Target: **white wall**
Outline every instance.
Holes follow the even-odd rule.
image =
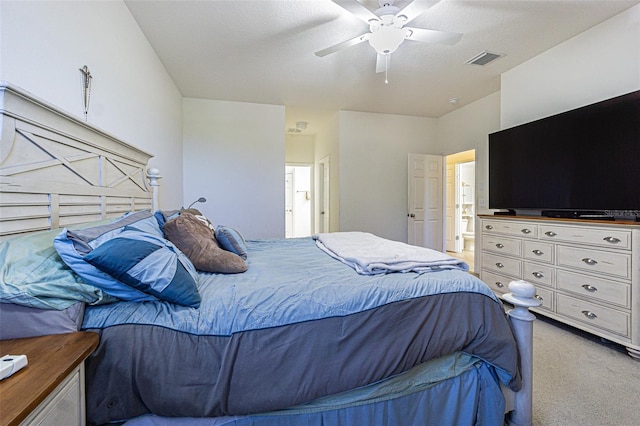
[[[612,18],[504,73],[501,78],[501,91],[493,94],[437,119],[437,138],[439,151],[448,154],[476,148],[477,213],[488,213],[488,134],[509,127],[640,89],[640,4]]]
[[[437,123],[437,140],[438,150],[446,155],[475,149],[476,173],[476,213],[487,213],[488,197],[488,135],[500,129],[500,92],[497,92],[438,118]]]
[[[340,160],[339,155],[339,111],[324,113],[319,126],[320,130],[315,134],[315,161],[314,186],[316,197],[320,194],[319,161],[325,158],[329,159],[330,176],[329,191],[329,229],[324,231],[335,232],[340,230],[339,211],[340,178],[339,169]],[[320,201],[317,197],[315,200],[316,211],[314,216],[315,220],[315,230],[319,229],[319,221],[322,220],[322,216],[318,210],[321,205]]]
[[[15,1],[1,0],[0,8],[0,78],[24,89],[72,114],[83,116],[80,68],[87,64],[93,77],[88,121],[109,133],[155,155],[149,165],[159,168],[163,177],[160,189],[160,205],[170,206],[182,204],[182,97],[128,10],[123,1]]]
[[[516,67],[501,76],[501,127],[506,128],[631,92],[640,89],[640,4],[629,9]]]
[[[223,224],[236,228],[247,238],[285,238],[284,206],[285,144],[285,108],[281,106],[185,98],[183,103],[184,167],[184,184],[185,204],[202,196],[207,199],[207,203],[194,205],[215,224]]]
[[[313,164],[315,157],[314,135],[296,135],[286,134],[286,162],[289,163]]]
[[[339,128],[340,220],[339,231],[356,230],[370,232],[382,237],[407,242],[408,168],[408,153],[436,154],[436,120],[432,118],[416,117],[358,112],[339,111]]]

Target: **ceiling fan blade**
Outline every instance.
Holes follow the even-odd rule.
[[[345,49],[363,42],[368,40],[371,33],[366,33],[349,40],[347,40],[332,46],[318,51],[314,54],[319,57],[323,57],[332,53]]]
[[[379,73],[387,71],[391,67],[390,64],[390,54],[379,54],[377,55],[376,66],[376,73]]]
[[[416,41],[430,43],[434,43],[450,45],[456,44],[462,37],[462,33],[449,32],[425,29],[404,27],[410,31],[406,38],[406,39]]]
[[[352,14],[359,19],[368,24],[371,19],[379,20],[378,16],[368,9],[366,7],[356,0],[331,0],[335,3],[351,13]]]
[[[406,7],[396,14],[396,16],[401,17],[405,17],[406,20],[403,22],[407,23],[411,21],[416,18],[428,9],[440,1],[441,0],[414,0],[414,1],[406,6]]]

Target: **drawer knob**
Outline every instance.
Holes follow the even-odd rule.
[[[620,243],[621,241],[620,239],[613,237],[609,236],[602,239],[605,241],[614,244]]]
[[[525,229],[521,229],[521,232],[524,234],[530,234],[531,232],[531,230],[530,229],[524,228]]]
[[[580,287],[584,288],[586,291],[591,292],[596,292],[597,290],[597,288],[593,286],[588,284],[585,284]]]
[[[588,265],[593,266],[597,264],[598,262],[596,260],[589,258],[583,258],[582,261],[583,262]]]
[[[537,278],[539,279],[544,278],[544,275],[542,273],[538,272],[533,272],[532,275]]]
[[[538,256],[540,256],[544,254],[541,250],[535,249],[537,250],[533,250],[532,253]]]
[[[500,282],[496,282],[495,285],[500,288],[503,288],[504,286],[504,284]]]
[[[555,232],[551,231],[547,231],[546,233],[545,231],[545,235],[547,235],[549,237],[555,237],[557,234]]]
[[[504,266],[502,263],[498,262],[497,261],[496,266],[499,268],[503,268]]]
[[[493,228],[493,226],[491,225],[487,225],[484,227],[488,230],[492,230]]]
[[[500,243],[497,243],[495,246],[499,249],[505,248],[504,247],[504,245]]]
[[[543,297],[540,296],[536,294],[535,297],[536,299],[542,302],[544,300]]]
[[[597,317],[597,315],[590,311],[585,310],[581,311],[583,315],[590,319],[596,319]]]

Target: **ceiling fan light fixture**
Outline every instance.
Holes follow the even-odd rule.
[[[394,52],[405,39],[406,32],[402,29],[397,29],[390,27],[384,26],[374,33],[372,33],[368,40],[371,46],[380,54],[390,54]]]
[[[393,18],[393,27],[399,29],[403,27],[407,22],[409,18],[405,15],[395,15]]]
[[[386,4],[375,11],[375,14],[381,18],[385,22],[385,18],[389,23],[391,23],[395,16],[400,10],[399,8],[390,4]]]
[[[378,0],[379,9],[373,11],[363,4],[362,0],[331,0],[363,22],[369,25],[369,32],[326,48],[316,52],[315,55],[321,57],[343,50],[367,41],[377,53],[376,68],[376,73],[387,72],[389,68],[389,56],[398,49],[405,39],[415,42],[451,45],[456,44],[463,35],[459,33],[419,28],[406,28],[405,24],[414,20],[439,0],[402,0],[403,8],[394,6],[395,0]]]

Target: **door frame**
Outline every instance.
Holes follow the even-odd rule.
[[[319,233],[325,233],[330,232],[330,154],[318,160],[318,178],[317,209],[314,209],[318,217],[316,231]]]
[[[445,213],[444,222],[445,244],[445,250],[458,253],[462,252],[462,245],[460,227],[460,223],[461,207],[459,202],[458,192],[460,184],[460,172],[459,163],[447,162],[445,156],[446,170],[444,183],[445,187]],[[453,211],[452,215],[449,214],[449,210]]]

